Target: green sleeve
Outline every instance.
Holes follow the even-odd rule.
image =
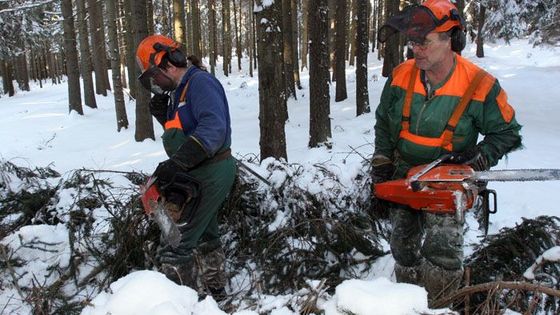
[[[513,115],[509,121],[506,120],[498,103],[497,98],[501,90],[502,90],[497,79],[494,85],[488,94],[483,105],[482,118],[479,123],[480,133],[485,137],[478,145],[488,161],[490,166],[496,165],[501,158],[506,154],[521,147],[521,137],[519,133],[521,126],[516,120],[515,114],[510,106]]]
[[[381,96],[380,102],[376,110],[375,117],[376,115],[376,121],[374,129],[375,133],[375,151],[374,155],[384,155],[392,160],[395,148],[396,148],[396,139],[393,138],[391,134],[391,123],[395,123],[391,117],[391,110],[392,106],[395,106],[394,101],[396,99],[394,93],[394,88],[391,87],[392,78],[390,76],[384,86]]]

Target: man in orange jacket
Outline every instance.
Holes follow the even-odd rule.
[[[444,154],[451,154],[451,158],[446,162],[471,165],[475,170],[485,170],[497,164],[498,160],[507,153],[521,146],[520,127],[515,118],[515,113],[497,79],[459,55],[465,44],[464,22],[455,6],[448,0],[429,0],[420,5],[410,6],[392,18],[379,30],[379,40],[383,42],[394,33],[400,32],[406,36],[415,57],[396,67],[385,85],[376,113],[375,136],[375,150],[372,162],[372,179],[374,183],[404,177],[411,167],[431,162]],[[390,241],[392,253],[396,261],[395,270],[397,281],[418,284],[427,288],[429,303],[458,288],[463,274],[463,223],[457,221],[454,215],[437,214],[417,211],[402,205],[390,204],[389,210],[393,228]],[[479,133],[485,137],[478,143]]]

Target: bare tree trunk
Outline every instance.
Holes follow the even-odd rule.
[[[281,11],[282,13],[281,2],[277,1],[267,5],[263,5],[264,0],[257,0],[256,5],[260,8],[257,14],[258,26],[258,46],[259,86],[260,156],[261,161],[268,157],[281,158],[287,159],[285,128],[286,106],[285,86],[283,80],[277,80],[285,76],[283,64],[277,61],[283,60],[282,53],[283,49],[281,29],[282,22]]]
[[[483,4],[479,6],[478,27],[476,41],[476,45],[477,47],[476,51],[476,55],[479,59],[484,57],[484,46],[483,48],[484,43],[483,34],[482,34],[486,16],[486,8]]]
[[[232,41],[231,37],[230,6],[230,0],[222,0],[222,26],[223,30],[222,34],[223,60],[223,71],[225,76],[228,76],[231,71],[231,41]]]
[[[328,36],[329,58],[329,65],[333,71],[332,76],[334,80],[336,74],[335,59],[336,25],[336,20],[337,0],[328,0]]]
[[[292,50],[293,54],[292,58],[293,62],[293,67],[292,71],[294,79],[295,86],[300,90],[302,89],[300,78],[299,70],[299,66],[298,41],[299,43],[298,36],[298,26],[297,19],[298,15],[297,6],[297,0],[291,0],[291,10],[292,40],[292,45],[293,49]]]
[[[22,40],[21,44],[22,52],[16,58],[16,77],[20,90],[25,91],[30,91],[29,74],[27,65],[27,61],[25,45]]]
[[[308,69],[308,47],[309,43],[308,36],[308,31],[307,27],[308,23],[308,13],[309,15],[308,4],[309,0],[302,0],[302,14],[301,35],[301,39],[302,37],[301,44],[301,71],[305,68]]]
[[[364,113],[370,112],[369,101],[367,71],[367,62],[368,46],[369,42],[368,37],[368,22],[369,18],[368,13],[368,0],[357,0],[357,23],[356,30],[357,34],[356,43],[356,57],[357,61],[356,70],[356,115],[358,116]]]
[[[186,44],[187,49],[186,51],[187,55],[189,55],[193,54],[194,49],[193,44],[193,36],[194,36],[192,27],[188,27],[186,28],[187,34],[187,46]],[[192,7],[191,2],[190,0],[185,0],[185,5],[187,25],[188,26],[192,25],[193,15],[193,11]]]
[[[282,8],[282,26],[283,50],[285,81],[285,88],[286,94],[290,97],[297,99],[295,91],[295,85],[293,73],[294,64],[293,57],[293,45],[292,34],[291,4],[291,0],[282,0],[281,4]]]
[[[253,41],[253,48],[252,46],[253,52],[253,57],[254,55],[253,64],[254,68],[257,69],[258,66],[257,61],[258,57],[257,48],[257,39],[256,35],[257,31],[257,24],[255,16],[253,9],[251,10],[253,19],[252,20],[252,25],[251,30]]]
[[[154,27],[153,8],[153,4],[152,0],[146,0],[147,20],[147,24],[148,34],[151,35],[154,33]]]
[[[191,0],[192,25],[193,41],[192,46],[193,44],[193,49],[192,54],[202,59],[201,40],[201,32],[200,17],[199,0]]]
[[[128,81],[129,83],[129,89],[131,98],[135,99],[137,94],[137,83],[136,85],[137,77],[135,75],[137,71],[136,66],[137,68],[135,56],[136,46],[134,41],[133,28],[132,5],[132,0],[123,0],[123,10],[126,31],[125,32],[126,58],[127,56],[126,64]]]
[[[309,62],[310,66],[309,70],[310,110],[310,130],[309,147],[317,147],[324,145],[331,147],[329,140],[331,137],[330,108],[329,79],[329,59],[328,36],[328,4],[327,0],[309,0],[309,18],[307,27],[309,31],[309,48],[310,58]]]
[[[254,7],[252,1],[253,0],[250,0],[249,10],[249,14],[247,20],[247,29],[249,33],[247,37],[248,39],[248,46],[247,51],[249,55],[249,73],[250,77],[253,77],[253,61],[256,57],[254,54],[253,48],[255,44],[254,41],[255,41],[253,29],[254,12]]]
[[[92,48],[93,54],[96,58],[93,58],[93,65],[95,73],[95,79],[96,93],[102,95],[107,96],[107,90],[110,90],[107,67],[106,58],[107,55],[105,47],[105,39],[104,26],[102,12],[102,3],[95,0],[88,0],[89,23],[90,29]]]
[[[216,0],[208,0],[209,16],[209,55],[211,71],[212,74],[215,75],[216,62],[217,56],[216,57],[217,51],[217,34],[216,11]]]
[[[10,63],[3,60],[0,60],[0,64],[2,76],[3,88],[4,94],[8,94],[9,98],[10,97],[15,95],[15,89],[13,83],[13,71]]]
[[[358,4],[358,0],[352,0],[352,8],[350,16],[350,23],[349,34],[348,39],[349,39],[348,43],[349,49],[349,65],[354,66],[355,64],[355,60],[357,41],[357,36],[356,32],[357,24]],[[366,12],[367,14],[367,7]]]
[[[392,72],[392,71],[400,62],[399,51],[400,53],[400,36],[395,35],[390,37],[387,41],[384,46],[384,58],[383,62],[382,75],[387,78]],[[389,1],[386,5],[386,9],[385,14],[386,18],[390,17],[396,14],[399,10],[399,1]]]
[[[76,38],[72,8],[72,0],[61,0],[61,9],[63,18],[64,40],[64,47],[66,56],[68,84],[69,108],[69,112],[74,111],[83,116],[83,112],[81,98],[78,65],[78,56],[76,46]]]
[[[182,51],[187,52],[186,45],[187,41],[186,34],[186,30],[185,9],[184,0],[173,0],[173,36],[176,41],[182,44]]]
[[[108,16],[108,34],[112,75],[113,88],[117,125],[117,131],[119,131],[123,128],[127,129],[129,124],[126,112],[120,69],[120,54],[117,31],[117,26],[116,22],[117,18],[117,9],[116,0],[106,0],[106,8]]]
[[[232,0],[233,4],[234,22],[235,41],[236,43],[236,52],[238,64],[238,71],[241,71],[241,63],[242,53],[241,40],[240,27],[242,22],[241,21],[241,3],[240,1],[239,6],[236,5],[236,1]],[[239,7],[239,22],[237,18],[238,13],[237,11],[237,7]]]
[[[148,138],[155,140],[152,117],[149,111],[150,92],[143,88],[138,80],[135,80],[137,93],[136,98],[136,120],[135,141],[140,142]],[[134,47],[137,47],[140,42],[148,35],[146,19],[146,11],[145,0],[133,0],[131,10],[133,21],[133,26],[132,31],[134,38]],[[135,66],[136,77],[140,76],[140,70],[138,66]]]
[[[381,0],[377,0],[378,5],[377,10],[377,24],[379,28],[384,22],[384,13],[383,15],[386,6],[385,1]],[[378,41],[377,40],[376,45],[378,50],[378,54],[377,59],[380,60],[384,52],[383,53],[382,44]]]
[[[76,0],[78,27],[78,32],[80,48],[80,71],[82,76],[84,91],[84,102],[86,106],[93,108],[97,108],[92,73],[92,64],[90,52],[89,38],[87,26],[86,11],[84,0]]]
[[[345,69],[346,45],[346,40],[347,2],[345,1],[337,1],[336,18],[336,33],[335,66],[336,88],[335,102],[339,102],[345,100],[347,97]]]

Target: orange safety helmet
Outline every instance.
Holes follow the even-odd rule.
[[[455,28],[462,30],[465,28],[464,21],[455,5],[449,0],[428,0],[420,5],[415,4],[405,7],[402,11],[388,19],[386,23],[379,29],[378,36],[378,40],[383,43],[391,36],[396,33],[400,32],[407,36],[408,40],[419,43],[423,43],[427,34],[431,32],[447,32]]]
[[[449,0],[428,0],[421,4],[421,5],[429,9],[432,13],[435,19],[436,27],[434,30],[436,32],[446,32],[450,30],[455,27],[460,27],[458,28],[464,29],[463,21],[459,14],[457,7]]]
[[[150,35],[142,40],[138,46],[136,52],[136,56],[137,62],[142,72],[141,78],[150,68],[160,66],[163,57],[167,54],[171,55],[171,53],[180,49],[181,45],[177,42],[170,38],[162,35]]]

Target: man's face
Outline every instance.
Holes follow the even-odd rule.
[[[429,71],[435,69],[438,65],[451,51],[449,37],[443,40],[441,39],[439,34],[435,32],[431,32],[426,37],[423,44],[413,43],[409,43],[413,50],[415,60],[418,68],[425,71]]]
[[[153,83],[161,88],[162,90],[167,91],[173,91],[176,87],[174,80],[173,80],[168,72],[169,68],[167,69],[158,68],[159,71],[155,71],[153,77]]]

